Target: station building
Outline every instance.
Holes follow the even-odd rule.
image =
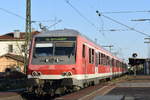
[[[136,74],[139,75],[150,75],[150,58],[129,58],[129,66],[130,66],[129,70],[129,74],[133,74],[135,70],[136,72]]]

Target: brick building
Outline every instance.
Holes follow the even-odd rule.
[[[4,71],[8,68],[21,71],[22,73],[24,69],[24,62],[23,64],[24,60],[23,57],[19,55],[9,54],[10,53],[0,56],[0,72],[6,72]]]

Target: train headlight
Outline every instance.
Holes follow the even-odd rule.
[[[40,76],[41,74],[41,72],[34,71],[30,74],[33,76]]]
[[[38,76],[42,75],[41,74],[41,72],[38,72]]]
[[[63,71],[62,76],[72,76],[72,72],[64,72]]]
[[[72,72],[67,72],[67,74],[66,72],[67,76],[72,76]]]
[[[39,74],[35,71],[34,71],[30,74],[33,76],[37,76]]]
[[[68,72],[64,72],[63,71],[62,76],[66,76],[66,73]]]

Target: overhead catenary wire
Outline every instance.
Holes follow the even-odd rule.
[[[0,10],[9,14],[17,17],[23,20],[26,20],[26,18],[18,14],[6,9],[2,8],[0,8]],[[51,21],[51,22],[55,20],[41,20],[42,21],[38,20],[32,20],[31,23],[40,22],[38,23],[43,22],[50,22]]]
[[[0,10],[12,15],[13,15],[21,19],[25,20],[26,18],[15,13],[3,8],[0,8]]]
[[[103,14],[99,13],[98,9],[96,12],[98,16],[103,16],[103,17],[112,21],[125,27],[138,33],[142,34],[142,35],[150,37],[150,35],[144,32],[138,30],[134,28],[120,22],[114,19]]]
[[[6,9],[2,8],[0,8],[0,10],[11,15],[18,17],[20,19],[24,20],[25,22],[26,18],[18,14]],[[53,20],[49,19],[51,20],[31,20],[31,24],[37,25],[38,22],[38,27],[41,22],[53,22],[57,20]],[[46,28],[50,28],[61,22],[63,20],[58,20],[58,21]]]
[[[103,14],[110,14],[117,13],[115,14],[120,13],[150,13],[150,10],[144,10],[142,11],[120,11],[108,12],[100,12]]]
[[[101,31],[109,31],[113,32],[118,31],[132,31],[129,29],[109,29],[105,30],[98,30]]]
[[[70,0],[65,0],[66,3],[78,14],[88,23],[92,26],[98,30],[99,30],[97,26],[93,23],[86,17],[75,7],[68,1]]]

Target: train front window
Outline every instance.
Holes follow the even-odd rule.
[[[55,45],[55,51],[54,55],[59,56],[65,56],[65,55],[69,56],[74,55],[75,51],[75,43],[73,42],[56,42]]]
[[[38,56],[52,56],[53,54],[53,44],[51,43],[37,43],[35,46],[35,55]]]
[[[33,55],[32,64],[45,64],[43,65],[48,64],[50,65],[55,64],[74,64],[76,61],[76,37],[36,37],[35,40],[35,44],[33,50]]]

